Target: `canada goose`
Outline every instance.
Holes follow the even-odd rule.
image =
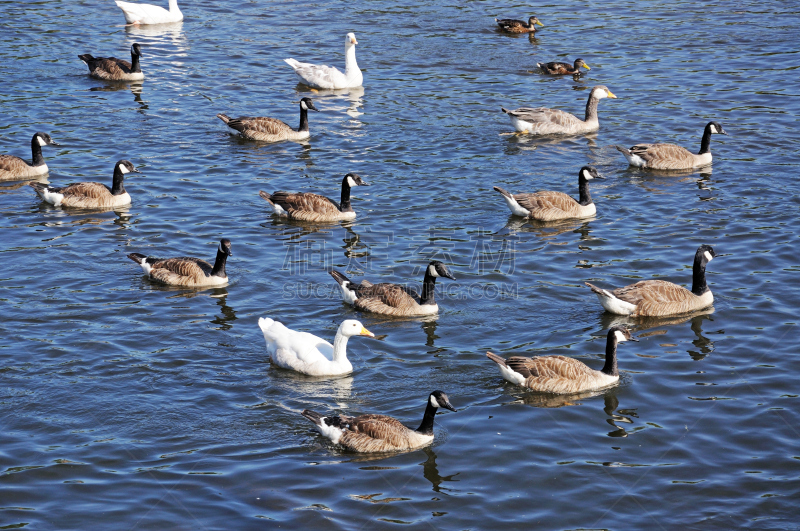
[[[178,7],[177,0],[169,0],[169,11],[157,5],[125,2],[117,0],[115,3],[121,9],[128,24],[142,24],[140,25],[171,23],[178,22],[183,20],[183,15]]]
[[[414,290],[398,284],[388,283],[373,284],[363,279],[360,284],[355,284],[344,275],[335,270],[330,273],[340,287],[344,301],[359,310],[387,315],[400,316],[420,316],[438,314],[438,306],[435,301],[435,282],[437,277],[443,277],[455,280],[448,268],[441,261],[431,261],[426,270],[423,282],[421,297]]]
[[[521,20],[509,19],[499,19],[495,18],[496,23],[502,31],[513,33],[535,33],[536,30],[535,25],[543,26],[543,24],[538,20],[536,16],[530,16],[527,23]]]
[[[57,187],[37,182],[28,183],[35,190],[42,200],[55,206],[91,209],[100,208],[112,208],[131,204],[131,199],[124,187],[124,175],[131,172],[140,173],[129,160],[120,160],[115,164],[111,189],[102,183],[92,182],[83,182],[71,184],[65,187]]]
[[[243,117],[232,119],[221,113],[216,115],[229,127],[240,132],[242,137],[252,140],[275,142],[287,140],[302,140],[309,137],[308,110],[318,111],[310,98],[305,97],[300,100],[300,123],[297,130],[292,129],[289,125],[279,119],[264,117]]]
[[[101,57],[94,57],[90,54],[83,54],[78,56],[89,68],[90,77],[111,81],[135,81],[144,79],[144,75],[140,67],[141,46],[135,42],[131,47],[131,62],[111,57],[107,58]]]
[[[594,370],[579,360],[557,355],[535,357],[531,358],[518,356],[504,359],[488,351],[486,356],[497,364],[504,379],[512,383],[537,391],[558,394],[574,393],[606,387],[617,382],[619,378],[616,352],[618,342],[637,341],[625,327],[614,327],[608,330],[605,363],[601,370]]]
[[[577,201],[565,193],[552,191],[543,191],[532,193],[512,194],[497,186],[492,187],[503,196],[512,214],[542,221],[548,221],[577,218],[583,218],[593,216],[597,211],[589,193],[588,181],[594,179],[604,179],[594,167],[584,165],[579,172],[579,200]]]
[[[346,347],[349,338],[355,336],[376,337],[369,331],[358,320],[346,320],[341,323],[336,333],[333,345],[321,338],[306,332],[299,332],[288,328],[282,324],[269,318],[259,318],[259,325],[264,335],[267,349],[272,363],[283,368],[314,376],[328,376],[348,374],[354,369],[347,358]]]
[[[691,291],[673,283],[660,280],[652,280],[642,281],[611,291],[599,288],[588,282],[585,283],[597,296],[606,311],[620,315],[660,317],[685,313],[700,310],[713,304],[713,295],[706,283],[705,270],[706,266],[716,255],[712,247],[708,245],[701,245],[696,251],[693,267],[693,282]]]
[[[345,40],[345,72],[343,73],[335,67],[300,62],[290,58],[283,60],[292,67],[302,83],[317,89],[338,89],[360,87],[363,83],[363,75],[356,61],[355,46],[358,44],[354,33],[347,33]]]
[[[42,147],[48,145],[58,146],[47,133],[38,132],[33,135],[31,142],[32,159],[31,164],[20,158],[12,155],[0,155],[0,181],[13,180],[34,177],[46,174],[49,170],[42,154]]]
[[[712,121],[706,125],[703,133],[700,150],[697,155],[678,145],[666,143],[646,144],[637,144],[628,149],[618,145],[614,146],[626,157],[630,165],[645,168],[668,170],[697,168],[711,164],[712,160],[712,155],[710,151],[711,134],[727,134],[719,123]]]
[[[340,204],[325,196],[306,192],[295,193],[280,191],[270,194],[264,191],[259,191],[259,195],[272,206],[276,215],[302,221],[328,222],[333,221],[354,219],[356,214],[351,205],[350,200],[351,188],[355,186],[365,186],[369,184],[356,174],[348,173],[342,180],[341,200]]]
[[[544,73],[554,75],[563,75],[567,74],[574,75],[580,75],[580,68],[581,66],[590,71],[590,67],[580,58],[575,60],[574,65],[564,62],[559,62],[537,63],[537,65]]]
[[[227,283],[228,279],[225,269],[227,258],[232,255],[231,248],[231,243],[229,239],[221,239],[217,252],[216,258],[213,266],[209,263],[201,259],[190,257],[184,257],[163,259],[150,257],[137,253],[131,253],[126,256],[141,266],[145,274],[154,280],[171,285],[191,287],[219,286]]]
[[[514,110],[500,109],[509,116],[513,125],[517,131],[539,135],[558,134],[580,134],[599,130],[599,124],[597,110],[599,100],[605,98],[617,98],[607,87],[600,85],[592,88],[586,105],[585,120],[581,120],[575,116],[561,110],[545,108],[521,108]]]
[[[376,414],[367,414],[356,417],[348,417],[343,415],[325,416],[306,408],[301,414],[315,424],[319,432],[335,443],[357,452],[383,452],[409,450],[426,446],[434,440],[433,428],[435,415],[439,407],[457,411],[450,403],[446,394],[441,391],[435,390],[429,396],[421,425],[415,430],[409,428],[391,416]]]

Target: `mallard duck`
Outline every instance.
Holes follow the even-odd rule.
[[[537,63],[537,65],[544,73],[554,75],[580,75],[580,67],[583,67],[590,71],[590,67],[580,58],[575,60],[574,64],[570,64],[565,62],[559,62]]]
[[[318,65],[307,63],[302,63],[291,58],[283,60],[292,67],[302,83],[317,89],[338,89],[360,87],[363,82],[363,75],[356,62],[355,48],[357,41],[354,33],[347,33],[345,41],[345,72],[343,73],[336,68],[323,65]]]
[[[243,117],[232,119],[221,113],[216,115],[227,125],[240,133],[242,137],[252,140],[275,142],[287,140],[301,140],[309,138],[308,109],[318,111],[310,98],[305,97],[300,100],[300,124],[296,130],[281,120],[265,117]]]
[[[603,388],[618,382],[619,376],[616,352],[618,343],[628,341],[637,341],[625,327],[614,327],[608,330],[605,363],[601,370],[594,370],[579,360],[558,355],[533,357],[533,358],[517,356],[506,359],[487,351],[487,357],[497,364],[504,379],[512,383],[537,391],[558,394],[574,393]]]
[[[712,155],[710,151],[711,134],[727,134],[719,123],[712,121],[705,126],[699,153],[695,155],[683,147],[673,144],[666,143],[646,144],[637,144],[628,149],[618,145],[614,146],[626,157],[630,165],[646,168],[654,169],[669,170],[699,168],[711,164],[712,160]]]
[[[349,173],[342,179],[341,198],[340,204],[322,195],[306,192],[294,193],[279,191],[272,194],[259,190],[259,195],[272,206],[276,215],[302,221],[326,222],[355,219],[356,214],[351,205],[350,200],[351,188],[357,186],[365,186],[369,184],[355,173]]]
[[[307,409],[301,414],[315,424],[319,432],[333,442],[353,451],[370,453],[411,450],[429,445],[434,439],[433,425],[437,409],[442,407],[453,411],[457,411],[450,403],[446,394],[441,391],[435,390],[429,396],[421,425],[415,430],[407,427],[391,416],[376,414],[367,414],[356,417],[349,417],[342,415],[325,416]]]
[[[530,16],[527,23],[521,20],[511,19],[499,19],[495,18],[495,20],[500,29],[506,32],[513,33],[535,33],[536,30],[535,25],[543,26],[543,24],[538,20],[536,16]]]
[[[600,85],[592,88],[586,106],[585,119],[582,120],[571,114],[557,109],[541,108],[519,108],[515,110],[500,109],[509,116],[513,125],[517,131],[539,135],[572,134],[581,134],[595,131],[599,129],[599,123],[597,109],[599,100],[605,98],[617,98],[607,87]]]
[[[145,79],[140,67],[141,48],[138,43],[134,43],[131,48],[131,62],[111,57],[107,58],[101,57],[94,57],[90,54],[84,54],[77,56],[88,66],[91,77],[104,80],[117,81],[133,81]]]
[[[33,135],[31,142],[32,159],[31,164],[20,158],[12,155],[0,155],[0,181],[5,181],[37,177],[48,173],[49,170],[42,154],[42,147],[47,145],[58,146],[47,133],[38,132]]]
[[[128,24],[138,24],[142,25],[170,23],[178,22],[183,20],[183,15],[178,7],[177,0],[169,0],[169,11],[159,6],[148,4],[126,2],[117,0],[115,3],[121,9]]]
[[[596,209],[589,192],[588,181],[594,179],[604,179],[594,167],[584,166],[579,172],[579,201],[564,193],[552,191],[542,191],[533,193],[511,194],[502,188],[494,185],[494,190],[502,194],[512,214],[542,221],[548,221],[589,217],[595,215]]]
[[[55,206],[90,209],[101,209],[118,207],[127,205],[131,203],[131,199],[124,187],[124,177],[128,172],[140,173],[129,160],[120,160],[115,164],[111,189],[102,183],[92,182],[83,182],[71,184],[65,187],[58,187],[38,182],[28,183],[35,190],[42,200]]]
[[[697,311],[710,306],[714,302],[713,294],[707,286],[705,272],[706,266],[716,255],[712,247],[708,245],[701,245],[696,251],[693,267],[693,281],[691,291],[674,283],[661,280],[653,280],[641,281],[621,288],[610,290],[602,289],[588,282],[584,283],[597,295],[600,302],[606,311],[620,315],[661,317]]]
[[[323,339],[312,334],[293,330],[270,318],[259,318],[259,325],[264,335],[268,353],[273,364],[283,368],[314,376],[328,376],[348,374],[354,369],[347,358],[346,349],[348,338],[355,336],[376,337],[357,320],[345,320],[339,326],[332,345]]]
[[[215,261],[213,266],[209,263],[201,259],[192,257],[184,257],[163,259],[152,257],[137,253],[127,254],[128,258],[140,265],[144,272],[151,279],[169,285],[192,287],[211,287],[224,285],[229,281],[225,270],[227,258],[232,255],[230,240],[225,238],[220,240]]]
[[[344,301],[359,310],[387,315],[400,316],[417,316],[432,315],[438,313],[438,305],[435,301],[435,282],[437,277],[443,277],[456,280],[447,267],[441,261],[431,261],[426,270],[423,283],[421,296],[415,291],[402,285],[390,283],[373,284],[363,279],[358,285],[354,283],[341,273],[335,270],[330,272],[331,276],[335,279],[340,288]]]

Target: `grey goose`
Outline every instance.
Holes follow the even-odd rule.
[[[584,121],[569,113],[560,110],[547,108],[529,108],[525,107],[512,110],[501,108],[509,117],[514,127],[518,132],[529,133],[539,135],[581,134],[595,131],[599,129],[599,123],[597,109],[599,100],[606,98],[617,98],[606,86],[599,85],[592,88],[586,106],[585,117]]]

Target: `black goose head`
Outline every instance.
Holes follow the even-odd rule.
[[[528,22],[529,27],[533,28],[535,24],[539,24],[538,25],[543,27],[543,25],[538,19],[536,16],[533,16],[529,17]]]
[[[579,58],[574,62],[574,67],[577,71],[581,66],[587,69],[588,70],[590,70],[590,67],[585,63],[583,59]]]
[[[711,121],[706,126],[712,134],[721,134],[728,135],[728,133],[724,131],[720,123],[715,121]]]
[[[597,170],[593,167],[588,165],[582,167],[579,172],[579,178],[584,180],[601,179],[605,179],[605,177],[601,176]]]
[[[456,280],[456,279],[449,270],[442,262],[434,260],[435,261],[431,261],[427,269],[427,274],[433,277],[442,277],[447,278],[452,280]]]
[[[122,159],[118,161],[115,166],[115,170],[117,170],[123,175],[131,172],[136,173],[141,173],[130,161]]]
[[[696,263],[698,261],[704,266],[714,258],[717,256],[713,248],[709,245],[703,244],[697,249],[695,259]]]
[[[300,100],[300,103],[301,109],[305,110],[308,109],[313,110],[319,112],[319,110],[315,107],[311,98],[305,97]]]
[[[141,51],[141,47],[139,43],[134,43],[131,48],[131,53],[133,56],[137,56],[141,57],[142,55]]]
[[[34,136],[35,139],[37,139],[39,145],[42,146],[48,145],[59,146],[59,144],[55,143],[52,139],[49,134],[42,132],[37,132]]]
[[[354,173],[349,173],[345,175],[344,180],[349,187],[360,186],[369,186],[369,184],[365,181],[358,175]]]
[[[220,240],[218,251],[222,253],[227,256],[232,256],[231,246],[231,242],[228,238],[224,238]]]
[[[451,405],[447,396],[444,392],[438,390],[434,390],[429,396],[428,401],[431,406],[435,408],[445,408],[455,412],[457,410]]]
[[[616,326],[609,329],[608,336],[609,341],[613,337],[617,343],[628,341],[638,342],[638,339],[634,338],[631,333],[628,329],[622,326]]]

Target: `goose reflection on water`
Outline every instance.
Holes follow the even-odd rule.
[[[704,321],[713,322],[714,306],[699,311],[683,315],[663,317],[639,317],[621,316],[603,312],[600,317],[600,326],[607,328],[615,326],[624,326],[633,331],[640,332],[657,328],[663,328],[679,325],[691,321],[690,327],[696,336],[692,343],[698,350],[690,349],[686,351],[694,361],[698,361],[703,359],[715,350],[714,342],[703,335],[702,325]],[[667,330],[656,330],[639,334],[639,337],[666,334]]]
[[[143,91],[143,82],[140,81],[134,82],[116,81],[107,85],[94,87],[90,88],[89,91],[94,92],[114,92],[124,90],[130,90],[134,97],[134,101],[140,105],[140,110],[144,110],[148,109],[148,105],[146,101],[143,101],[141,96]]]
[[[211,290],[210,297],[217,299],[217,304],[220,308],[220,315],[215,316],[210,322],[215,325],[217,330],[230,330],[232,327],[232,323],[237,319],[235,310],[231,307],[227,305],[227,297],[228,293],[227,289],[223,287],[224,288],[214,288]]]
[[[533,220],[516,216],[510,216],[506,225],[497,233],[503,235],[514,235],[520,232],[534,234],[546,240],[551,239],[566,233],[576,233],[580,235],[580,240],[584,241],[590,239],[590,235],[592,231],[590,223],[596,218],[580,219],[572,219],[548,222]]]
[[[330,110],[334,112],[339,112],[343,111],[352,118],[357,118],[364,113],[359,110],[363,105],[363,98],[365,90],[363,86],[335,90],[315,89],[309,87],[299,82],[295,89],[301,96],[305,94],[310,94],[315,98],[323,99],[326,103],[326,110]],[[338,103],[338,101],[346,102],[347,108],[336,105],[330,105],[331,102]]]

